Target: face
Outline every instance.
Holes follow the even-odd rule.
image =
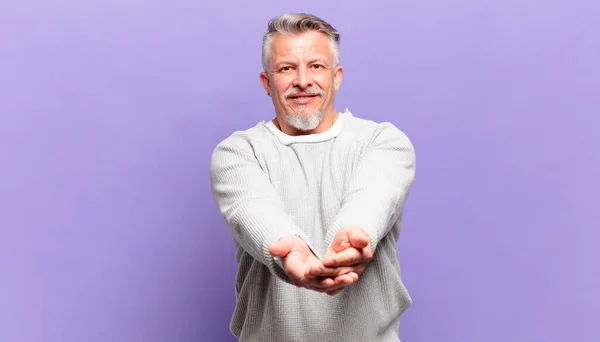
[[[334,66],[334,60],[331,52],[330,43],[326,35],[315,30],[296,35],[290,35],[276,34],[272,40],[268,63],[269,67],[268,72],[261,73],[261,81],[267,93],[270,93],[278,117],[283,119],[291,128],[303,132],[312,131],[318,128],[321,123],[329,120],[333,121],[335,115],[334,102],[335,94],[338,90],[343,76],[343,69],[339,66]]]

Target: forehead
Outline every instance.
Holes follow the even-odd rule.
[[[320,57],[328,59],[332,58],[331,53],[329,38],[323,33],[316,31],[309,31],[304,33],[292,35],[284,34],[279,33],[275,34],[271,42],[271,58],[276,61],[281,58],[294,58],[304,59]]]

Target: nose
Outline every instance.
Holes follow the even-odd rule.
[[[296,72],[296,76],[294,80],[293,85],[299,88],[304,89],[311,87],[312,85],[313,79],[312,81],[312,76],[309,69],[305,66],[301,66],[299,67],[298,67]]]

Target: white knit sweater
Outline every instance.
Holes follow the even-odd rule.
[[[306,342],[376,342],[399,341],[400,316],[411,304],[411,299],[401,279],[396,246],[400,231],[402,210],[415,176],[415,154],[410,139],[392,124],[375,122],[355,117],[347,109],[325,133],[300,136],[287,136],[270,122],[262,121],[250,129],[235,132],[216,147],[211,158],[211,182],[214,199],[231,230],[237,249],[238,272],[236,282],[237,303],[230,326],[231,332],[243,342]],[[371,235],[374,257],[359,280],[334,297],[292,285],[278,262],[268,252],[269,246],[285,235],[296,234],[302,237],[321,259],[339,228],[356,224]]]

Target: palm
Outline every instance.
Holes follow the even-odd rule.
[[[272,256],[281,258],[285,272],[288,276],[291,282],[297,286],[302,287],[320,292],[325,292],[329,294],[339,293],[343,287],[349,285],[358,279],[358,274],[351,272],[345,272],[337,277],[320,277],[312,273],[316,269],[324,269],[322,261],[315,255],[303,239],[294,235],[289,235],[280,239],[268,248]]]
[[[305,276],[312,267],[321,265],[321,261],[317,258],[307,246],[294,246],[292,249],[284,259],[284,265],[287,272],[293,274],[299,278],[304,278]]]

